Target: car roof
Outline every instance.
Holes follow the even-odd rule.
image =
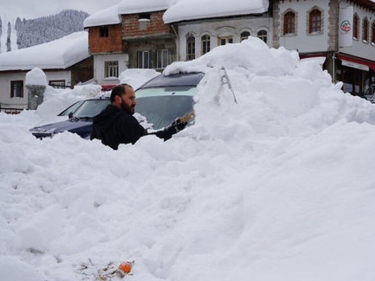
[[[199,84],[204,75],[204,73],[200,72],[194,72],[192,73],[179,73],[168,75],[161,74],[150,80],[141,86],[139,89],[151,88],[162,87],[185,86],[195,86]]]
[[[109,98],[109,94],[102,94],[99,96],[88,98],[85,100],[98,100],[107,99]]]

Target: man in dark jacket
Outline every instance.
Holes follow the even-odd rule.
[[[187,122],[183,122],[180,118],[176,119],[170,126],[157,132],[149,133],[142,127],[133,115],[136,104],[135,93],[131,86],[126,84],[122,84],[113,88],[110,98],[110,105],[98,115],[93,118],[93,126],[90,139],[100,139],[102,143],[109,146],[113,149],[117,150],[120,143],[126,144],[131,143],[133,144],[137,142],[139,138],[146,135],[153,134],[165,140],[169,139],[174,134],[186,127]]]

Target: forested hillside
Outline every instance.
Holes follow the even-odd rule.
[[[64,10],[58,14],[29,20],[17,18],[14,20],[5,22],[0,16],[0,52],[7,52],[16,49],[20,49],[29,47],[43,43],[55,40],[72,33],[83,30],[83,22],[89,15],[88,13],[75,10]]]

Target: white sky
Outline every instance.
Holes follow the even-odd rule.
[[[107,274],[107,281],[123,280],[110,274],[123,260],[135,261],[133,275],[124,278],[133,281],[188,281],[205,280],[228,281],[268,280],[309,281],[370,281],[375,280],[375,184],[373,171],[375,150],[375,106],[367,101],[342,92],[341,83],[333,85],[330,77],[315,61],[300,61],[297,53],[283,49],[269,49],[261,39],[251,37],[241,43],[217,47],[207,54],[192,61],[175,63],[166,69],[167,73],[182,70],[204,70],[207,74],[198,87],[195,107],[196,123],[165,142],[153,136],[142,137],[135,145],[121,145],[116,152],[97,141],[89,141],[69,133],[57,134],[52,139],[36,140],[28,130],[32,127],[55,117],[61,108],[83,97],[89,86],[77,87],[73,90],[47,90],[45,102],[35,111],[29,110],[17,115],[0,114],[0,281],[78,281],[99,280],[99,274]],[[221,78],[223,65],[227,70],[238,104],[234,102],[233,94]]]
[[[91,14],[122,2],[121,0],[108,0],[104,1],[100,0],[63,0],[65,1],[57,0],[33,0],[29,1],[25,0],[1,0],[0,7],[1,5],[0,16],[2,17],[6,16],[10,18],[15,17],[19,17],[23,18],[30,19],[43,16],[47,16],[55,14],[65,9],[70,9],[81,10],[87,12]],[[207,6],[201,6],[200,9],[208,9]],[[267,2],[263,0],[257,0],[253,2]],[[169,0],[167,1],[173,2],[173,0]],[[375,0],[371,1],[375,2]]]
[[[109,7],[119,3],[121,0],[76,0],[29,0],[1,0],[0,3],[1,8],[0,12],[0,16],[3,17],[5,13],[8,17],[17,17],[29,19],[45,16],[53,15],[65,9],[69,9],[80,10],[91,14],[98,11]]]

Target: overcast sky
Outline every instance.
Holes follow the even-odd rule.
[[[0,0],[0,17],[6,16],[7,18],[16,17],[31,19],[39,17],[47,16],[52,15],[58,13],[63,10],[68,9],[80,10],[91,14],[95,12],[112,6],[121,2],[121,0],[63,0],[65,1],[57,0]]]
[[[65,9],[70,9],[79,10],[87,12],[91,14],[97,11],[107,8],[119,3],[123,0],[62,0],[64,1],[58,0],[0,0],[0,17],[4,17],[8,18],[17,17],[29,19],[56,14]],[[375,0],[370,0],[374,2]]]

